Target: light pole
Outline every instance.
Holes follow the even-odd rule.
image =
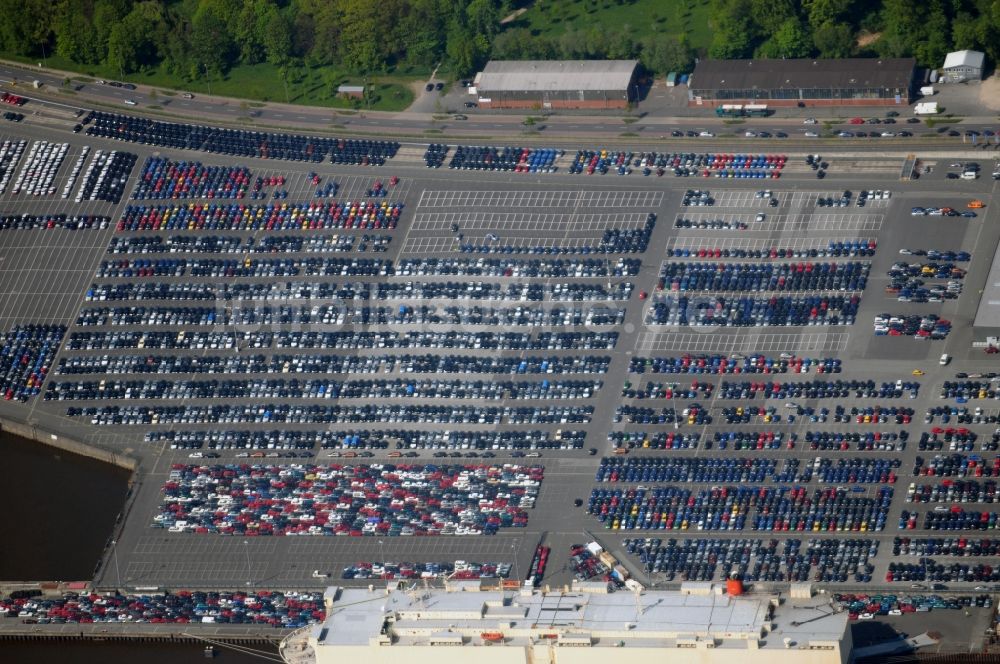
[[[248,579],[246,583],[248,588],[252,586],[252,574],[251,565],[248,546],[248,540],[243,540],[245,554],[246,558],[248,574]]]
[[[122,592],[122,582],[121,578],[118,558],[117,553],[117,541],[112,539],[111,543],[113,551],[113,556],[115,568],[118,590],[120,592]]]
[[[383,570],[382,576],[385,577],[385,566],[384,545],[384,541],[380,539],[378,543],[380,550],[380,565],[382,566]]]
[[[208,91],[210,96],[212,95],[211,86],[208,68],[206,64],[202,63],[202,66],[205,72],[207,87],[208,85]]]
[[[516,541],[511,544],[511,548],[513,552],[513,558],[514,576],[520,586],[521,581],[518,569],[517,550],[517,543]]]

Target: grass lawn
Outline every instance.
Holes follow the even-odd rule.
[[[711,40],[711,33],[709,29],[710,0],[617,0],[541,0],[534,2],[529,1],[522,4],[528,10],[507,26],[526,27],[537,34],[556,38],[571,28],[585,32],[593,26],[599,26],[604,32],[613,32],[628,24],[637,40],[654,35],[675,35],[686,34],[690,45],[696,49],[707,49]]]
[[[172,89],[204,94],[212,94],[249,100],[253,102],[289,102],[295,104],[336,108],[363,108],[363,102],[338,98],[335,91],[339,84],[364,84],[364,78],[347,76],[331,68],[309,68],[302,66],[289,66],[287,74],[287,90],[279,68],[269,64],[236,67],[223,77],[202,78],[189,82],[160,69],[151,70],[126,76],[125,81],[160,88],[166,96],[172,96]],[[407,108],[413,102],[413,94],[408,84],[413,78],[402,76],[372,76],[367,83],[374,88],[371,110],[397,111]],[[121,75],[107,67],[79,65],[57,56],[46,59],[46,66],[56,69],[75,72],[96,78],[122,80]],[[5,58],[35,65],[37,60],[3,54]]]

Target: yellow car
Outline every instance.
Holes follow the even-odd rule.
[[[917,369],[912,370],[912,375],[916,376],[920,376],[924,375],[924,371]]]

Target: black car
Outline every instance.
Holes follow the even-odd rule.
[[[431,83],[427,83],[425,86],[425,91],[429,91],[427,92],[433,91],[434,87],[435,86]]]
[[[960,132],[956,130],[951,130],[947,132],[949,137],[957,137],[961,136]]]
[[[916,124],[921,122],[920,118],[912,117],[913,118],[908,118],[906,122],[910,124]]]
[[[77,124],[72,128],[73,133],[79,133],[82,129],[83,128],[81,124]]]
[[[670,133],[672,137],[683,137],[684,135],[683,131],[678,130],[674,130]]]
[[[478,106],[479,105],[475,102],[465,102],[464,104],[465,108],[477,108]]]
[[[443,90],[444,84],[441,82],[439,82],[435,84],[435,88],[438,92],[439,91]]]
[[[949,179],[958,179],[961,177],[956,173],[950,173],[950,172],[946,174],[946,178]]]

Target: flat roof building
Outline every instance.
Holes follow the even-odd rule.
[[[994,252],[992,264],[982,291],[979,304],[973,324],[973,343],[982,346],[990,345],[1000,347],[1000,246]]]
[[[915,65],[914,58],[873,59],[852,58],[848,59],[763,59],[741,60],[703,60],[697,63],[689,81],[689,106],[740,103],[765,103],[770,106],[884,106],[910,103]]]
[[[474,80],[479,106],[486,108],[585,108],[589,109],[624,108],[635,98],[635,78],[638,60],[577,60],[573,61],[490,61]]]
[[[962,82],[972,80],[978,81],[982,79],[982,74],[986,55],[982,52],[970,50],[964,50],[950,53],[946,56],[942,70],[942,79],[946,82]]]
[[[689,591],[589,592],[580,587],[572,591],[509,590],[468,582],[451,586],[446,590],[396,587],[360,589],[332,587],[326,591],[327,615],[325,622],[290,635],[282,645],[282,658],[297,664],[331,664],[358,660],[370,664],[467,664],[471,659],[480,664],[604,664],[611,656],[635,664],[661,664],[665,661],[712,662],[739,664],[846,664],[852,647],[847,614],[834,608],[828,598],[782,598],[776,595],[730,596],[710,584]]]

